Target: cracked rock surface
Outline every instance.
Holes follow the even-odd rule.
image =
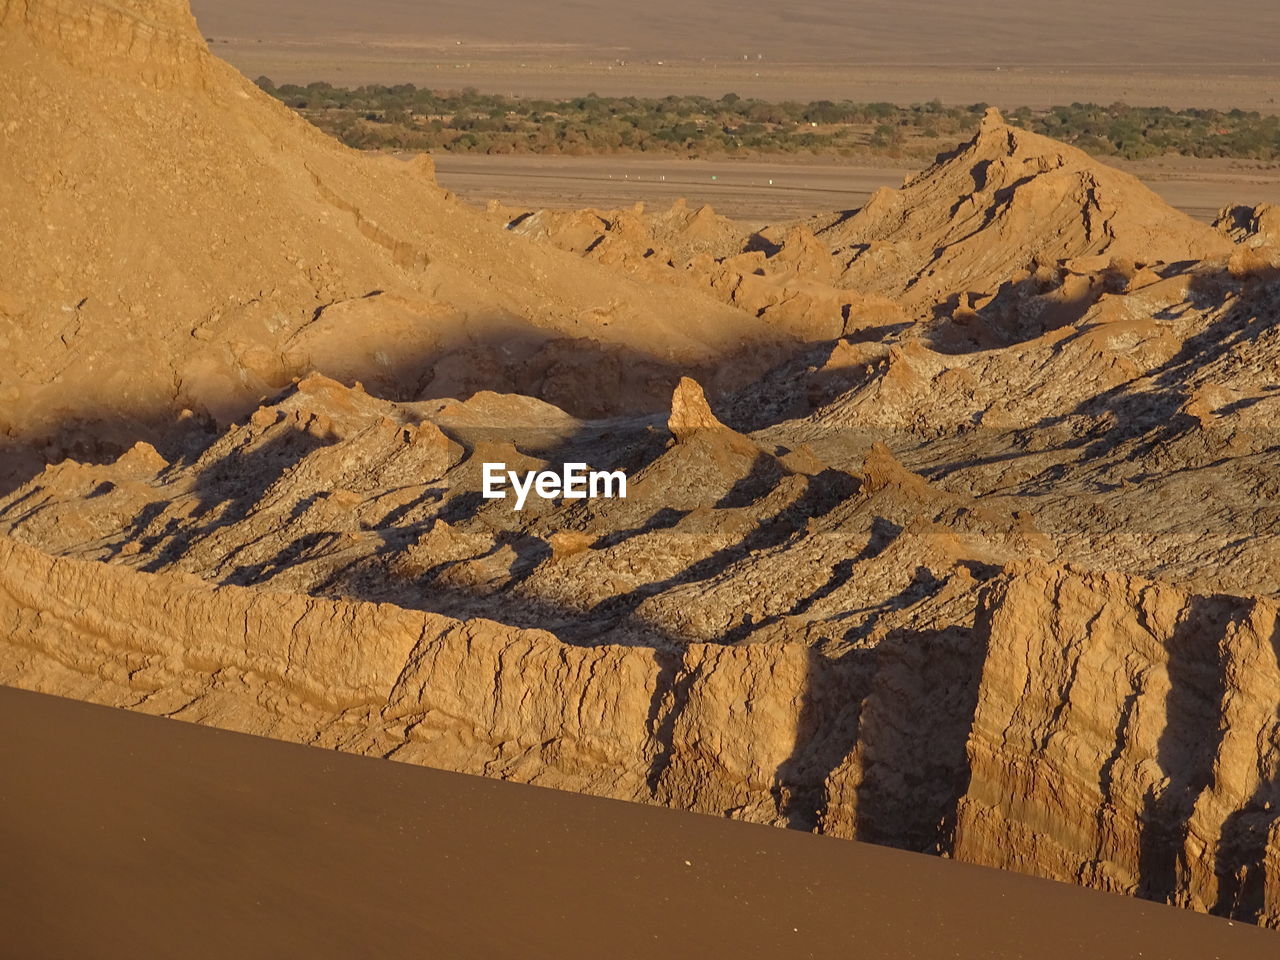
[[[182,1],[0,0],[0,251],[0,347],[0,683],[361,754],[900,846],[1280,927],[1280,442],[1280,255],[1272,209],[1230,208],[1212,229],[1171,210],[1135,180],[989,114],[976,138],[859,211],[754,229],[700,209],[553,212],[466,207],[435,185],[428,161],[362,157],[325,139],[208,54]],[[628,474],[627,499],[508,501],[481,496],[484,463],[558,472],[568,462]]]

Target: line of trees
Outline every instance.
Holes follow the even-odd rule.
[[[257,85],[347,144],[362,149],[407,149],[489,153],[598,154],[651,151],[697,156],[805,153],[813,155],[923,157],[974,132],[987,105],[947,106],[938,101],[907,106],[846,101],[768,101],[727,94],[717,100],[696,95],[655,98],[586,96],[561,100],[507,97],[466,89],[454,92],[423,89],[410,84],[336,87],[324,82],[278,86],[262,76]],[[1075,103],[1042,111],[1022,107],[1007,115],[1010,122],[1078,146],[1095,155],[1140,159],[1163,155],[1280,159],[1280,117],[1247,111],[1189,110]]]

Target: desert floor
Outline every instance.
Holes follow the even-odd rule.
[[[828,162],[693,160],[631,156],[569,158],[565,157],[456,155],[436,154],[439,182],[472,203],[494,199],[509,205],[531,208],[626,208],[638,201],[661,207],[682,196],[695,204],[710,204],[719,212],[734,219],[765,222],[811,216],[825,211],[859,208],[877,187],[897,187],[923,165],[874,166]],[[1280,166],[1238,161],[1175,159],[1137,163],[1112,163],[1139,177],[1168,202],[1200,220],[1211,221],[1226,204],[1280,203]]]
[[[1025,105],[1035,108],[1078,102],[1110,103],[1121,101],[1140,106],[1196,107],[1274,112],[1280,108],[1280,66],[1261,66],[1258,73],[1238,73],[1231,63],[1177,75],[1143,69],[1020,66],[1002,67],[773,63],[769,65],[726,62],[676,61],[618,64],[606,59],[576,59],[537,51],[521,60],[488,50],[468,56],[452,51],[337,42],[262,42],[238,39],[213,43],[210,48],[251,77],[267,75],[277,83],[307,83],[321,79],[340,86],[407,83],[438,89],[476,88],[486,92],[533,97],[575,97],[592,91],[603,96],[660,96],[684,94],[718,97],[732,91],[743,97],[776,100],[848,99],[857,102],[918,103],[939,99],[949,104],[989,103],[1007,108]]]
[[[1084,0],[1067,6],[1043,0],[990,0],[945,6],[933,0],[813,0],[801,15],[761,0],[712,0],[696,5],[660,0],[639,5],[607,0],[549,15],[545,7],[504,0],[453,0],[425,5],[399,0],[372,0],[358,5],[329,0],[287,0],[267,5],[245,0],[195,0],[192,6],[213,51],[251,77],[266,75],[278,83],[397,84],[551,97],[692,94],[806,100],[826,98],[905,104],[939,99],[948,104],[990,103],[1005,108],[1087,102],[1280,111],[1280,62],[1271,40],[1280,33],[1280,6],[1225,0],[1215,5],[1213,29],[1186,28],[1204,12],[1197,0]],[[469,200],[494,198],[523,206],[628,206],[637,200],[661,204],[682,195],[737,218],[767,220],[859,206],[876,186],[896,186],[919,162],[872,167],[816,162],[683,162],[666,158],[459,157],[440,158],[441,181]],[[1174,205],[1206,221],[1227,203],[1280,202],[1280,168],[1260,169],[1238,161],[1180,160],[1127,165]]]
[[[352,4],[331,0],[286,0],[268,5],[245,0],[195,0],[193,8],[214,51],[253,76],[266,73],[278,82],[403,83],[536,95],[703,93],[797,99],[830,98],[907,103],[941,98],[944,102],[1040,106],[1077,101],[1278,110],[1280,63],[1273,45],[1280,28],[1280,7],[1251,0],[1222,0],[1214,5],[1212,27],[1204,28],[1204,6],[1196,0],[1078,0],[1070,5],[1043,0],[989,0],[943,5],[934,0],[811,0],[801,11],[764,0],[707,0],[696,5],[670,0],[634,4],[616,0],[548,7],[505,0],[446,0],[428,5],[396,0]]]

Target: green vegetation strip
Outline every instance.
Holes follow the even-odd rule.
[[[361,149],[404,149],[496,154],[598,155],[628,152],[649,152],[701,158],[712,157],[798,154],[849,157],[925,158],[974,132],[987,105],[945,106],[939,101],[908,106],[843,101],[771,102],[728,94],[717,100],[694,96],[652,98],[586,96],[562,101],[482,94],[473,89],[449,92],[420,89],[411,84],[341,88],[325,83],[277,86],[262,76],[257,85],[345,143]],[[1280,116],[1237,110],[1172,109],[1074,103],[1039,111],[1023,107],[1006,114],[1008,122],[1071,144],[1095,155],[1142,159],[1167,155],[1274,160],[1280,157]]]

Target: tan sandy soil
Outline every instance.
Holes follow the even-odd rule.
[[[642,5],[615,0],[537,7],[509,0],[439,0],[428,5],[412,0],[372,0],[356,5],[341,0],[280,0],[267,6],[251,0],[195,0],[193,9],[207,35],[293,39],[340,38],[442,47],[459,40],[468,45],[522,47],[549,44],[591,51],[626,51],[635,57],[751,59],[830,62],[917,63],[1145,65],[1169,70],[1175,63],[1205,65],[1235,64],[1246,68],[1276,60],[1273,39],[1280,26],[1280,9],[1250,0],[1220,0],[1209,9],[1199,0],[1078,0],[1066,5],[1047,0],[974,0],[961,4],[937,0],[811,0],[798,10],[762,0],[703,0],[695,5],[675,0],[654,0]]]
[[[764,221],[808,217],[822,211],[860,207],[877,187],[898,186],[913,170],[903,168],[767,161],[707,161],[626,156],[581,158],[453,155],[443,154],[436,159],[439,183],[472,202],[496,199],[505,204],[555,208],[624,207],[638,201],[653,205],[668,205],[681,195],[696,204],[711,204],[721,214],[737,219]]]
[[[0,688],[0,717],[6,729],[25,731],[0,743],[6,778],[0,797],[0,827],[14,884],[0,903],[7,955],[29,959],[82,957],[100,960],[181,955],[189,960],[298,956],[316,960],[361,957],[641,958],[707,955],[743,958],[875,956],[881,960],[944,956],[976,960],[1161,957],[1167,960],[1263,957],[1275,936],[1252,928],[1059,885],[880,848],[325,752]]]
[[[940,97],[946,102],[1036,106],[1084,101],[1275,110],[1280,68],[1273,45],[1280,28],[1280,7],[1243,0],[1226,0],[1209,8],[1195,0],[1054,3],[1049,0],[987,0],[963,5],[932,0],[866,0],[857,4],[828,0],[806,3],[802,12],[759,0],[629,4],[616,0],[554,10],[507,0],[419,4],[397,0],[376,0],[356,5],[330,0],[257,3],[250,0],[196,0],[194,10],[215,51],[251,75],[266,73],[279,82],[411,82],[428,86],[464,86],[531,95],[726,93],[772,98],[839,98],[910,103]]]
[[[495,199],[505,204],[570,209],[586,207],[619,208],[641,201],[651,205],[667,205],[680,196],[695,204],[710,204],[724,216],[749,221],[773,221],[812,216],[825,211],[858,208],[880,187],[898,187],[917,167],[766,160],[689,160],[628,155],[578,158],[561,157],[436,154],[439,183],[473,203]],[[1207,223],[1227,204],[1280,203],[1280,166],[1178,158],[1140,163],[1112,162],[1140,178],[1172,205]]]
[[[1280,165],[1220,158],[1202,159],[1187,157],[1170,157],[1151,161],[1128,162],[1111,159],[1106,162],[1138,177],[1172,205],[1199,219],[1210,221],[1227,204],[1280,203]]]

